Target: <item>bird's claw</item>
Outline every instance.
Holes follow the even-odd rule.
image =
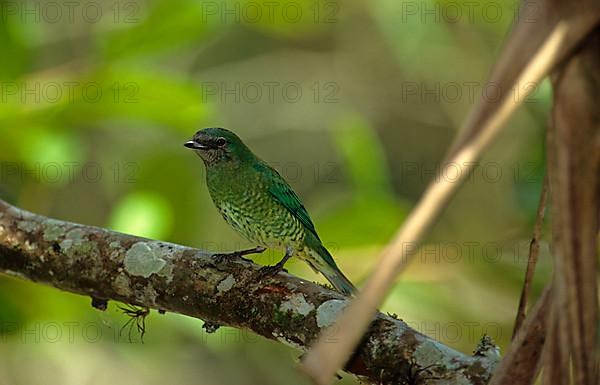
[[[284,268],[286,262],[292,257],[293,252],[291,248],[287,247],[286,249],[286,253],[282,259],[276,264],[272,266],[264,266],[260,268],[259,273],[259,278],[261,279],[275,275],[282,271],[288,272]]]
[[[257,247],[250,249],[236,251],[228,253],[221,253],[213,254],[213,258],[215,259],[217,263],[221,263],[229,259],[239,259],[243,260],[247,262],[253,262],[249,259],[244,257],[245,255],[254,254],[259,254],[265,251],[266,247],[258,246]]]
[[[264,266],[259,269],[259,275],[261,279],[269,277],[274,275],[278,273],[280,270],[277,266]]]
[[[225,253],[213,254],[212,258],[214,259],[216,263],[220,264],[227,260],[234,259],[240,259],[247,262],[252,262],[251,260],[242,256],[243,255],[238,252],[234,252],[230,253]]]
[[[276,265],[268,266],[264,266],[259,269],[259,276],[261,279],[273,276],[277,274],[282,271],[288,272],[286,271],[288,270],[284,269],[283,265],[277,264]]]

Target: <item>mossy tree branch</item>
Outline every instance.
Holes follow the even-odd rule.
[[[331,343],[336,343],[335,318],[348,302],[347,298],[320,286],[283,273],[263,280],[256,279],[259,266],[241,259],[218,261],[209,253],[183,246],[131,236],[104,229],[60,221],[32,214],[0,201],[0,272],[94,298],[97,303],[112,300],[188,315],[215,324],[247,329],[267,338],[277,340],[302,350],[329,328],[327,335]],[[437,384],[486,384],[499,357],[493,344],[482,344],[475,356],[464,355],[410,328],[402,321],[380,313],[376,317],[358,350],[346,368],[349,372],[378,384],[413,384],[416,376],[438,378]]]

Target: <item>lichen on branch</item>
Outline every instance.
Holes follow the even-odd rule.
[[[348,303],[348,298],[314,283],[283,273],[257,280],[259,266],[241,259],[214,259],[210,253],[184,246],[127,235],[105,229],[56,220],[30,213],[0,201],[0,273],[51,285],[59,289],[92,297],[96,303],[111,300],[178,313],[201,319],[212,325],[223,325],[246,329],[267,338],[279,341],[303,351],[319,338],[327,338],[328,343],[336,343],[336,319]],[[497,354],[469,356],[458,352],[412,329],[400,320],[378,312],[358,349],[345,370],[377,384],[403,384],[434,377],[437,384],[481,385],[487,383],[498,360]]]

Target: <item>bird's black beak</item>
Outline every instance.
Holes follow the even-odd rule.
[[[191,140],[185,143],[184,144],[185,147],[196,150],[204,149],[209,148],[195,141]]]

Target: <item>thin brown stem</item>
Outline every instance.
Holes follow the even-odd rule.
[[[512,341],[520,329],[526,316],[526,310],[531,290],[531,287],[536,266],[538,261],[540,245],[540,240],[542,232],[542,228],[547,200],[548,194],[548,177],[546,173],[544,178],[535,220],[534,229],[530,244],[525,277],[522,289],[512,337]]]

